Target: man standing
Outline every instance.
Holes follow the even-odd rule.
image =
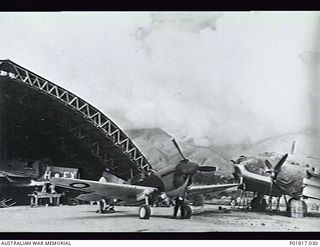
[[[184,202],[183,198],[179,196],[179,198],[178,196],[175,200],[174,215],[173,217],[176,218],[177,216],[177,214],[180,208],[181,211],[181,215],[182,214],[182,210],[183,202]]]

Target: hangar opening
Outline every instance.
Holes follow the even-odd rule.
[[[7,172],[20,173],[22,177],[28,175],[35,178],[41,176],[48,165],[79,169],[80,177],[84,179],[98,180],[106,168],[113,174],[122,179],[127,180],[140,173],[148,174],[153,171],[151,166],[143,155],[134,144],[116,124],[96,108],[74,94],[9,60],[0,60],[0,67],[0,172]],[[34,161],[38,161],[37,171],[34,170]],[[19,180],[18,175],[11,180]],[[7,181],[9,176],[1,176],[6,177]]]

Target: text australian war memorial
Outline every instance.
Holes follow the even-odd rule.
[[[152,171],[152,167],[143,155],[134,144],[118,126],[104,114],[83,99],[59,86],[9,60],[0,60],[0,194],[1,198],[11,198],[19,204],[28,202],[28,193],[34,189],[34,185],[54,175],[69,177],[74,177],[93,180],[99,180],[102,174],[106,170],[124,180],[128,180],[139,174],[149,175]]]

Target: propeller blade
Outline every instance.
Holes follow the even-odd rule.
[[[286,160],[288,156],[288,154],[285,154],[280,160],[277,164],[274,169],[275,171],[276,172],[280,170],[282,165],[283,165]]]
[[[207,161],[206,157],[205,159],[203,159],[200,165],[201,166]]]
[[[296,142],[297,141],[293,141],[291,148],[291,155],[293,155],[295,150]]]
[[[239,176],[240,175],[235,172],[231,173],[233,174],[233,178],[235,183],[237,183],[241,185],[243,181],[243,177]]]
[[[181,186],[174,190],[166,193],[168,197],[173,198],[179,197],[183,197],[183,199],[185,194],[190,178],[192,177],[188,176],[187,177],[185,181]]]
[[[183,159],[183,160],[187,160],[184,156],[178,144],[177,143],[173,137],[172,140],[175,146]]]
[[[273,184],[274,180],[271,176],[271,182],[269,190],[269,196],[273,195],[272,194]]]
[[[216,167],[212,166],[200,166],[199,169],[199,171],[204,172],[213,172],[217,170]]]
[[[272,170],[273,168],[273,166],[269,160],[265,160],[265,164],[268,168],[268,169]]]

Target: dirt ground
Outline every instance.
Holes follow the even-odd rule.
[[[308,217],[302,218],[292,218],[285,216],[283,212],[270,215],[270,213],[259,213],[234,210],[227,211],[218,210],[218,206],[211,205],[207,205],[203,208],[198,207],[193,209],[193,214],[192,218],[188,220],[176,219],[171,218],[173,208],[152,208],[152,217],[148,220],[142,220],[138,218],[138,207],[116,207],[117,212],[112,214],[96,214],[97,205],[80,205],[75,206],[44,207],[32,208],[28,206],[20,206],[0,209],[0,231],[3,232],[181,232],[185,231],[190,232],[194,232],[251,231],[320,231],[320,212],[310,213]]]

